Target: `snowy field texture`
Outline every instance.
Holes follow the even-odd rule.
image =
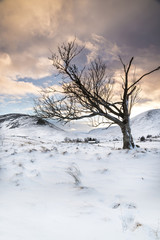
[[[0,240],[111,240],[156,240],[160,239],[160,138],[152,136],[144,142],[140,142],[137,137],[136,143],[141,147],[130,151],[121,149],[122,141],[110,141],[103,135],[97,136],[100,143],[64,141],[68,136],[71,139],[79,138],[83,139],[90,136],[90,134],[70,134],[55,128],[48,125],[34,125],[32,121],[30,125],[21,118],[21,123],[15,126],[17,123],[10,120],[1,123],[0,136],[0,193]]]

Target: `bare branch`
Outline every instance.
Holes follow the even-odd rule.
[[[133,94],[133,93],[136,89],[136,86],[134,86],[132,90],[128,93],[128,97]]]
[[[147,73],[146,73],[143,75],[131,85],[128,89],[129,90],[134,86],[141,80],[146,76],[149,75],[154,72],[160,70],[160,66],[151,71]]]
[[[134,59],[134,58],[133,56],[130,60],[129,65],[128,63],[128,67],[126,73],[128,74],[132,63]]]
[[[120,55],[119,57],[120,61],[123,66],[125,74],[126,72],[126,66],[123,61]]]

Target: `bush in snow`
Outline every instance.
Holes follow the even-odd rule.
[[[153,136],[151,135],[147,135],[147,138],[151,138]]]
[[[73,139],[71,139],[67,137],[64,139],[64,142],[69,143],[78,143],[83,142],[83,140],[79,138]]]
[[[37,122],[37,125],[46,125],[46,123],[43,119],[39,118]]]
[[[88,137],[84,139],[85,144],[86,143],[91,142],[99,143],[99,141],[95,138]]]
[[[85,140],[83,140],[79,138],[73,139],[71,139],[67,137],[64,139],[64,142],[69,143],[99,143],[99,141],[95,138],[93,138],[89,137],[83,139]]]
[[[144,142],[146,140],[144,136],[143,135],[140,139],[140,141]]]
[[[71,142],[71,139],[67,137],[64,139],[64,142]]]

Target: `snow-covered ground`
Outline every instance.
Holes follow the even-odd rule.
[[[83,134],[70,134],[48,126],[22,125],[10,129],[9,123],[1,123],[0,150],[1,151],[0,160],[0,240],[108,240],[155,240],[160,239],[160,147],[159,138],[154,139],[157,141],[136,142],[141,147],[130,151],[121,149],[122,141],[108,141],[102,133],[98,137],[100,142],[95,144],[87,143],[64,142],[65,137],[73,139],[78,137],[82,139],[91,135]]]

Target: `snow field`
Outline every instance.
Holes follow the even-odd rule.
[[[104,240],[108,239],[113,240],[153,240],[160,239],[160,230],[159,226],[160,212],[160,206],[159,202],[160,198],[160,180],[159,176],[160,168],[160,149],[156,143],[152,142],[140,143],[142,147],[131,151],[123,150],[118,150],[122,143],[105,142],[104,140],[98,144],[80,143],[66,143],[62,140],[65,138],[65,133],[58,133],[47,128],[44,129],[40,128],[38,130],[32,129],[6,129],[2,132],[1,143],[0,176],[0,187],[1,191],[0,204],[0,239],[5,240],[64,240],[70,240],[74,239],[79,240]]]

